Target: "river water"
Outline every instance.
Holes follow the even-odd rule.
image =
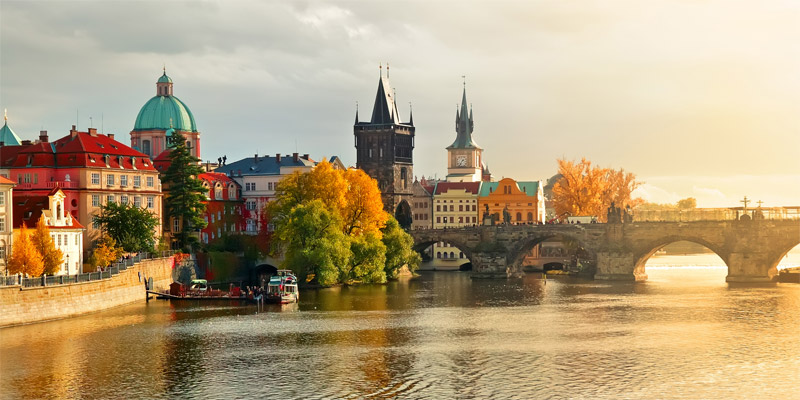
[[[542,280],[538,274],[511,280],[472,280],[463,272],[435,272],[385,285],[302,291],[300,304],[268,307],[260,311],[254,306],[236,307],[226,304],[176,304],[153,300],[83,317],[0,330],[0,397],[5,398],[305,398],[387,398],[420,399],[440,398],[607,399],[800,399],[800,285],[730,286],[724,282],[726,269],[713,266],[676,268],[653,262],[647,269],[647,283],[612,283],[564,278]]]

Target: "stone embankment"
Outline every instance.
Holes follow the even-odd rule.
[[[173,280],[174,257],[145,260],[107,279],[64,285],[24,288],[17,286],[0,287],[0,328],[59,319],[96,312],[146,299],[145,279],[153,279],[153,290],[165,290]]]

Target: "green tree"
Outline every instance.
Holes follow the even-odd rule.
[[[350,250],[351,256],[349,262],[340,268],[340,281],[347,283],[355,282],[374,283],[382,283],[386,282],[386,276],[384,269],[386,258],[386,247],[381,240],[380,233],[368,232],[366,234],[350,238]]]
[[[400,226],[398,222],[394,218],[390,218],[387,222],[386,227],[382,230],[383,236],[382,241],[386,248],[384,272],[387,278],[392,279],[396,278],[400,269],[405,265],[413,273],[418,267],[421,261],[421,257],[419,253],[413,250],[413,238],[404,230]]]
[[[349,264],[350,254],[349,237],[340,230],[341,218],[327,209],[322,201],[317,199],[295,206],[284,218],[276,219],[276,225],[274,245],[282,250],[285,256],[281,267],[293,270],[301,277],[314,276],[320,285],[329,286],[340,282],[339,267]]]
[[[43,214],[37,223],[35,231],[31,234],[31,240],[41,257],[43,264],[43,274],[52,275],[58,272],[61,268],[63,264],[63,254],[61,250],[57,249],[50,233],[49,229],[45,223],[45,218]]]
[[[147,209],[130,204],[124,204],[111,202],[101,207],[100,214],[93,218],[94,222],[99,223],[102,230],[127,252],[154,251],[156,246],[155,230],[159,223],[158,218]]]
[[[180,231],[174,233],[181,249],[196,245],[198,240],[192,233],[197,229],[203,229],[207,224],[203,218],[207,190],[197,176],[203,172],[198,159],[191,155],[184,136],[177,131],[173,131],[171,143],[172,148],[169,154],[170,164],[162,180],[167,190],[165,197],[165,210],[168,217],[180,220]]]

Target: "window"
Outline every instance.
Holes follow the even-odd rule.
[[[4,206],[5,204],[5,192],[0,192],[0,206]]]
[[[114,175],[110,174],[108,175],[107,176],[107,185],[114,185],[115,179]]]
[[[152,196],[148,196],[146,202],[147,200],[147,207],[148,209],[152,209],[154,206],[154,197]]]
[[[100,183],[100,174],[98,173],[92,173],[91,176],[91,183],[94,185],[99,185]]]
[[[221,200],[223,197],[223,188],[221,184],[217,184],[215,187],[214,194],[215,199],[217,200]]]
[[[254,232],[256,231],[255,227],[255,223],[254,220],[250,219],[249,218],[246,222],[246,228],[247,232]]]
[[[441,211],[441,209],[440,205],[437,205],[436,209],[437,213],[439,211]]]
[[[4,216],[0,216],[0,232],[5,232],[5,216],[3,215]]]
[[[121,195],[120,199],[120,203],[126,205],[128,204],[128,196],[126,195]]]
[[[533,221],[533,214],[532,212],[528,212],[527,215],[527,220],[529,221]]]
[[[141,207],[141,197],[139,196],[135,196],[134,199],[134,206],[137,207]]]
[[[454,218],[452,215],[450,218],[450,223],[454,223]]]
[[[522,214],[519,212],[517,212],[516,215],[516,221],[521,221],[522,219]]]
[[[100,205],[100,196],[95,194],[96,195],[92,195],[92,206],[95,207],[99,207]]]
[[[173,219],[173,232],[179,232],[180,230],[180,221],[178,218],[174,218],[176,219]]]
[[[80,234],[76,234],[78,235],[75,235],[75,243],[73,243],[77,246],[79,243]]]
[[[34,174],[33,177],[33,182],[34,184],[38,184],[38,174]]]
[[[30,183],[31,181],[31,174],[29,173],[25,173],[24,176],[24,183]]]
[[[101,227],[101,226],[99,222],[95,220],[94,219],[92,225],[94,229],[100,229]]]
[[[272,191],[273,189],[273,182],[268,182],[268,190]]]
[[[108,195],[107,198],[107,203],[112,203],[116,200],[115,199],[114,195]]]
[[[215,214],[212,213],[211,216],[211,223],[214,223],[215,221]]]
[[[141,186],[141,177],[139,176],[134,176],[133,179],[133,186],[138,188],[139,187]]]
[[[245,190],[248,191],[252,191],[256,190],[256,186],[255,182],[246,182],[245,185]]]
[[[143,140],[142,151],[142,153],[147,154],[145,155],[151,156],[151,145],[150,140]]]
[[[441,217],[439,217],[437,216],[436,222],[439,223],[441,223]]]
[[[149,176],[147,177],[146,178],[146,183],[147,187],[154,187],[154,178],[155,177]]]
[[[449,211],[452,212],[454,212],[454,205],[450,205],[449,207]]]
[[[436,258],[439,259],[441,259],[441,254],[442,254],[441,252],[437,252]]]
[[[463,212],[463,205],[459,205],[459,211],[462,212]]]
[[[120,178],[120,185],[123,186],[127,186],[128,182],[128,176],[126,175],[121,175]]]
[[[474,212],[477,211],[476,207],[477,206],[473,204],[471,210],[472,211]]]
[[[245,204],[247,205],[247,210],[255,210],[256,208],[256,202],[254,201],[249,201]]]

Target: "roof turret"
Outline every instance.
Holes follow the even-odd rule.
[[[179,99],[173,95],[173,82],[164,71],[162,76],[157,80],[157,94],[144,105],[137,116],[133,130],[136,131],[159,130],[166,130],[171,128],[182,131],[191,132],[197,132],[197,128],[193,115],[188,107]]]
[[[0,142],[3,145],[20,145],[20,139],[12,129],[8,125],[7,110],[4,110],[4,124],[0,130]]]

